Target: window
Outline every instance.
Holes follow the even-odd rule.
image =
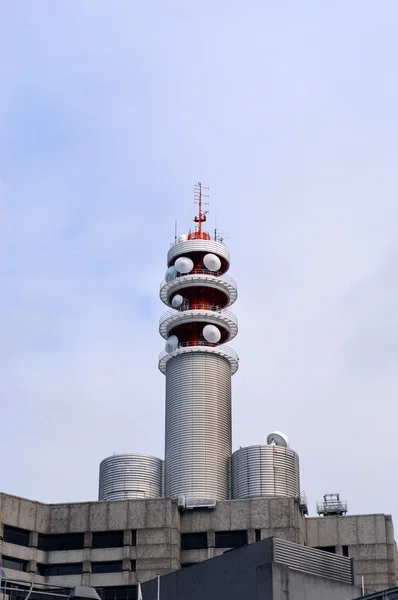
[[[42,534],[38,533],[38,549],[45,551],[56,551],[63,550],[84,549],[84,533],[62,534]]]
[[[219,532],[215,532],[215,548],[235,548],[243,546],[247,544],[247,533],[244,529],[240,531],[233,531]]]
[[[104,548],[123,547],[124,538],[123,531],[107,531],[103,532],[92,532],[92,548]],[[132,540],[135,542],[135,539]]]
[[[82,574],[82,563],[76,563],[54,564],[41,564],[37,563],[37,571],[39,575],[46,577],[52,576],[71,575]]]
[[[331,553],[336,553],[336,549],[335,546],[327,546],[325,547],[316,547],[316,549]]]
[[[123,561],[109,561],[105,562],[92,562],[92,574],[103,573],[109,573],[122,572],[123,568]]]
[[[348,557],[349,557],[349,552],[348,545],[343,545],[342,548],[342,552],[343,556]]]
[[[190,550],[203,549],[207,549],[207,532],[201,532],[197,533],[187,533],[181,535],[181,550]]]
[[[6,525],[4,525],[4,532],[3,536],[4,542],[6,542],[22,546],[30,547],[30,531]]]
[[[3,554],[2,561],[2,566],[5,568],[26,572],[27,571],[27,567],[28,561],[18,559],[10,557],[4,556]]]
[[[96,590],[101,599],[102,600],[137,600],[137,585],[128,585],[126,586],[120,586],[96,588]]]
[[[255,542],[257,542],[261,541],[261,529],[255,529]]]

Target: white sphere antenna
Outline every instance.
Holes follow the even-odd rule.
[[[182,304],[184,300],[183,296],[179,295],[181,294],[176,294],[172,299],[171,303],[173,307],[174,308],[178,309],[177,308],[181,307]]]
[[[203,262],[205,266],[208,270],[213,272],[218,271],[221,267],[221,261],[217,255],[213,254],[206,254],[203,259]]]
[[[176,260],[175,265],[175,267],[178,272],[182,274],[186,274],[192,271],[194,264],[192,260],[190,258],[186,257],[180,257]]]
[[[167,283],[168,282],[175,278],[177,275],[177,271],[175,267],[174,266],[170,266],[167,270],[165,275],[165,279]]]
[[[172,335],[167,338],[165,346],[166,352],[170,353],[177,349],[179,342],[178,337],[174,335]]]
[[[180,234],[178,237],[178,242],[183,242],[187,240],[187,235],[185,234]]]
[[[272,445],[281,446],[287,448],[290,446],[288,437],[283,433],[279,431],[274,431],[267,436],[267,443],[268,445]]]
[[[216,343],[220,341],[221,337],[221,332],[216,326],[208,324],[210,325],[206,325],[203,329],[203,335],[206,340],[210,343]]]

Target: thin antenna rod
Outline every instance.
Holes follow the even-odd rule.
[[[198,202],[199,206],[199,236],[201,240],[202,238],[203,227],[202,225],[204,218],[203,219],[202,208],[202,185],[199,181],[198,183],[199,189],[199,198]]]
[[[175,241],[177,241],[177,220],[175,220]]]
[[[199,182],[195,185],[194,192],[195,202],[199,208],[198,215],[192,220],[199,225],[195,233],[195,239],[207,239],[208,235],[203,232],[203,223],[206,222],[207,218],[208,211],[203,211],[203,206],[204,204],[208,205],[208,202],[203,202],[203,197],[209,198],[208,189],[210,188],[202,188],[201,182]],[[203,194],[203,189],[206,191]]]

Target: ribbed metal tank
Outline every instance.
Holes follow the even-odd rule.
[[[215,498],[220,500],[229,499],[229,458],[231,454],[231,367],[229,361],[217,354],[196,352],[175,356],[168,361],[166,369],[166,429],[165,452],[165,496],[172,497],[183,495],[193,498]]]
[[[232,499],[243,499],[268,496],[300,497],[299,457],[292,449],[274,445],[257,445],[241,448],[232,454]]]
[[[99,500],[113,500],[143,498],[158,498],[163,496],[163,461],[157,457],[141,454],[120,454],[107,457],[100,463],[99,472]]]

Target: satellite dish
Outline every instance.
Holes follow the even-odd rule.
[[[267,444],[270,445],[274,445],[283,447],[288,448],[290,444],[289,445],[289,440],[287,436],[283,433],[278,431],[277,431],[270,433],[267,437]]]
[[[192,260],[190,258],[186,257],[180,257],[176,260],[175,265],[175,267],[178,272],[182,274],[186,274],[190,272],[193,268],[194,264]]]
[[[178,337],[174,335],[170,335],[166,341],[165,348],[168,353],[170,353],[177,349],[179,342]]]
[[[166,282],[168,282],[175,278],[177,275],[177,271],[175,267],[174,266],[170,266],[167,270],[165,276]]]
[[[206,325],[203,329],[203,335],[206,340],[207,341],[211,343],[218,343],[221,338],[221,332],[216,326],[208,324],[210,325]]]
[[[180,234],[178,237],[178,241],[181,242],[182,242],[187,240],[187,235],[185,234]]]
[[[181,295],[177,294],[172,298],[172,299],[171,303],[173,307],[177,309],[178,308],[181,306],[184,300],[184,299]]]
[[[221,261],[217,255],[213,254],[206,254],[203,259],[203,262],[206,268],[210,271],[217,271],[220,269],[221,265]]]

